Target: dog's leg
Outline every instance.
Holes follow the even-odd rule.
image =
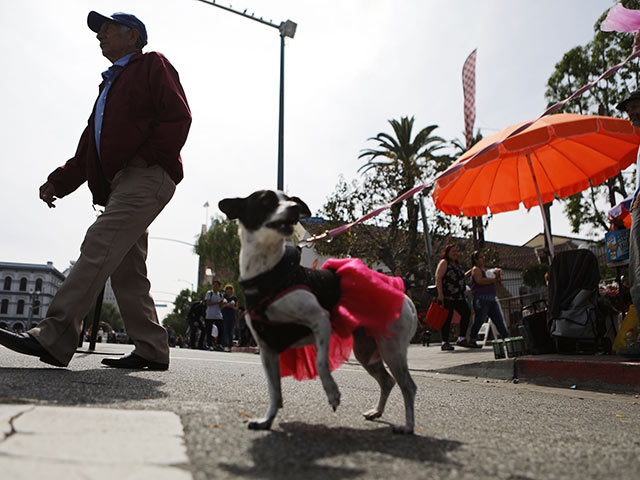
[[[318,373],[329,402],[335,412],[340,402],[340,393],[338,387],[331,374],[328,360],[329,354],[329,344],[331,333],[331,327],[328,313],[322,309],[316,316],[317,321],[311,322],[310,326],[315,338],[317,357],[316,364]]]
[[[417,387],[410,375],[406,358],[406,354],[401,356],[396,354],[390,355],[382,353],[383,357],[400,388],[404,399],[405,409],[405,425],[394,425],[393,428],[394,433],[403,433],[408,434],[413,433],[415,421],[414,414],[414,404]]]
[[[377,408],[375,408],[363,413],[365,419],[370,420],[378,418],[382,415],[386,405],[387,400],[392,389],[396,382],[390,374],[386,370],[378,351],[378,347],[375,339],[367,335],[363,328],[359,328],[353,331],[353,342],[354,354],[356,358],[370,375],[376,380],[380,387],[380,395]]]
[[[264,343],[259,341],[260,353],[261,359],[266,376],[268,385],[269,397],[269,406],[264,418],[251,420],[248,425],[249,429],[260,430],[269,430],[276,416],[278,409],[282,407],[281,379],[280,374],[279,354]]]
[[[254,329],[252,324],[250,315],[246,313],[245,318],[250,329],[259,346],[261,359],[266,376],[268,385],[270,403],[266,414],[264,418],[251,420],[248,426],[249,429],[260,430],[269,430],[277,413],[277,409],[282,408],[281,380],[280,371],[279,354],[262,341],[260,337]]]
[[[340,402],[340,392],[330,372],[329,361],[329,344],[331,333],[330,314],[318,302],[316,298],[312,293],[305,290],[296,290],[274,301],[267,309],[267,316],[274,321],[285,323],[296,323],[309,327],[313,334],[315,341],[317,357],[316,364],[319,376],[331,407],[335,411]]]
[[[415,423],[414,410],[415,395],[418,388],[410,375],[407,358],[407,350],[416,328],[417,320],[415,309],[411,300],[406,298],[400,317],[390,327],[388,334],[378,338],[378,345],[382,358],[387,365],[402,391],[405,407],[405,425],[393,425],[393,433],[400,433],[409,434],[413,433]]]

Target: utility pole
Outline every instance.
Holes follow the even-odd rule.
[[[276,24],[271,21],[264,20],[262,17],[255,17],[253,13],[247,15],[247,8],[243,11],[235,10],[229,6],[229,7],[218,4],[215,0],[197,0],[209,5],[217,7],[227,11],[274,28],[279,29],[281,42],[280,53],[280,77],[279,100],[279,123],[278,146],[277,179],[277,186],[278,190],[284,190],[284,55],[285,37],[294,38],[297,26],[297,24],[289,20]]]
[[[430,235],[427,217],[426,212],[426,208],[424,200],[424,192],[419,193],[419,205],[422,219],[424,236],[425,247],[425,251],[427,263],[428,272],[427,277],[427,284],[431,284],[432,281],[435,281],[435,273],[433,269],[432,261],[432,257],[433,253],[430,239]]]

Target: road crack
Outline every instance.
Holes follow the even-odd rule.
[[[28,409],[20,412],[15,415],[9,419],[9,425],[11,429],[1,440],[0,438],[0,444],[4,442],[10,438],[12,436],[17,433],[18,433],[16,429],[15,430],[14,422],[24,414],[33,411],[35,407],[32,407]]]

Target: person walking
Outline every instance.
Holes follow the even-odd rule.
[[[459,264],[459,251],[457,246],[453,244],[447,244],[442,252],[440,260],[436,269],[436,284],[438,295],[438,301],[442,303],[447,310],[449,310],[449,314],[441,330],[442,341],[441,350],[446,351],[452,351],[456,349],[449,343],[449,339],[452,317],[455,310],[460,316],[460,332],[456,344],[465,347],[471,347],[472,345],[468,343],[463,335],[467,331],[470,315],[470,310],[465,298],[465,272]]]
[[[488,316],[498,329],[502,338],[508,338],[510,335],[505,324],[501,309],[497,300],[496,292],[497,294],[496,285],[501,284],[501,270],[495,268],[492,276],[487,275],[485,268],[485,256],[479,251],[474,251],[471,256],[471,261],[473,266],[471,270],[474,319],[470,334],[470,343],[472,346],[477,345],[477,338],[480,328]]]
[[[68,365],[76,349],[83,321],[109,277],[128,333],[135,346],[131,354],[117,359],[105,358],[101,363],[114,368],[165,370],[169,367],[168,332],[159,324],[147,274],[146,264],[148,235],[147,228],[170,200],[183,176],[180,152],[187,138],[191,122],[191,113],[176,70],[162,54],[156,52],[142,53],[147,41],[147,27],[135,16],[124,12],[106,16],[91,10],[87,18],[88,27],[96,33],[102,53],[113,65],[104,73],[99,95],[73,157],[51,173],[39,191],[40,198],[51,208],[55,207],[55,200],[67,196],[86,181],[96,203],[105,209],[86,232],[78,260],[52,300],[44,319],[26,333],[16,334],[0,329],[0,344],[17,352],[38,357],[45,363],[63,367]]]
[[[204,338],[204,318],[205,306],[204,301],[193,301],[186,318],[189,329],[189,348],[195,349],[199,338]]]
[[[238,305],[238,299],[234,295],[234,290],[232,285],[228,284],[224,288],[223,300],[222,302],[221,309],[223,318],[222,335],[221,334],[223,348],[225,352],[231,352],[233,344],[233,335],[236,323],[236,316]]]
[[[632,220],[629,238],[629,264],[628,268],[629,276],[629,292],[636,311],[640,312],[640,175],[636,175],[636,186],[631,203],[631,216]],[[618,110],[624,112],[628,115],[631,125],[640,129],[640,90],[636,90],[617,105]],[[640,356],[640,338],[638,338],[628,344],[625,348],[618,351],[617,353],[622,355],[636,358]],[[633,53],[637,52],[640,48],[640,32],[636,32],[633,45]],[[636,165],[636,173],[640,167],[640,151],[639,149]]]
[[[219,290],[220,290],[220,281],[214,280],[212,284],[212,289],[205,294],[205,303],[206,307],[205,318],[205,335],[201,335],[199,346],[200,349],[214,349],[218,339],[220,338],[219,334],[222,330],[222,316],[221,309],[223,297]],[[214,324],[219,335],[215,336],[212,335]]]

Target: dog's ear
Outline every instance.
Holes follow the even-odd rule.
[[[299,218],[303,219],[311,217],[311,212],[307,205],[299,198],[297,197],[291,197],[288,199],[294,202],[298,205],[300,211]]]
[[[240,198],[228,198],[220,201],[218,204],[219,209],[231,220],[238,219],[241,215],[243,211],[243,207],[244,199]]]

